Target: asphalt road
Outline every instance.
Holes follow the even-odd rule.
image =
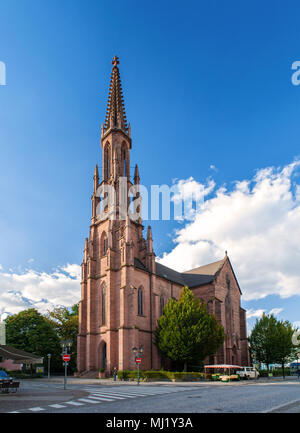
[[[20,393],[7,395],[0,394],[0,412],[9,413],[137,413],[248,413],[275,412],[300,413],[300,381],[288,379],[287,380],[270,382],[263,381],[255,383],[251,381],[234,383],[167,384],[142,384],[138,386],[133,384],[113,384],[107,385],[77,381],[68,385],[68,389],[64,391],[61,383],[49,383],[45,381],[22,381]]]

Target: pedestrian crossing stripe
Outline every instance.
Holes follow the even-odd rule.
[[[106,394],[99,393],[95,393],[91,395],[95,396],[93,395],[101,397],[106,397]],[[112,396],[112,398],[117,399],[124,399],[127,397],[121,396],[117,395],[119,396]]]
[[[82,401],[88,403],[92,403],[96,404],[100,402],[99,401],[91,400],[93,399],[88,399],[80,398],[79,401]]]
[[[45,408],[37,407],[33,407],[35,408],[29,408],[29,410],[34,412],[41,411],[45,410]]]
[[[66,406],[65,405],[57,404],[53,404],[49,405],[51,407],[60,409],[58,408],[65,408]]]
[[[75,401],[68,401],[70,402],[66,402],[64,403],[76,406],[80,406],[84,405],[84,403],[80,403]]]
[[[100,397],[92,395],[91,395],[87,398],[92,399],[103,401],[114,401],[114,400],[110,398]]]

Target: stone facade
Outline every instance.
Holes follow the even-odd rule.
[[[197,297],[207,304],[209,312],[215,315],[225,329],[227,338],[217,355],[206,361],[213,363],[222,363],[244,365],[249,365],[245,312],[240,306],[241,292],[229,259],[226,254],[223,260],[183,273],[179,273],[156,262],[151,231],[151,227],[148,228],[146,240],[143,236],[143,227],[141,217],[134,221],[128,217],[120,219],[120,201],[115,202],[116,219],[109,219],[109,206],[103,208],[108,218],[100,220],[97,216],[103,199],[96,194],[100,185],[111,185],[118,193],[121,177],[126,178],[127,190],[133,185],[140,184],[140,175],[136,165],[133,181],[131,183],[130,162],[130,150],[132,146],[130,124],[127,126],[117,57],[114,57],[106,120],[101,129],[102,162],[103,170],[101,183],[97,165],[94,174],[94,189],[92,197],[92,216],[89,237],[85,242],[81,284],[82,296],[79,305],[79,325],[77,366],[80,375],[103,368],[110,373],[115,366],[119,369],[136,369],[132,348],[144,345],[143,369],[159,369],[162,365],[162,360],[153,341],[153,333],[164,306],[170,297],[178,298],[183,285],[188,285]]]

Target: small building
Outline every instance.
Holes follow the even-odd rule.
[[[0,345],[0,368],[10,371],[21,370],[24,364],[43,364],[43,357],[17,349],[7,345]]]

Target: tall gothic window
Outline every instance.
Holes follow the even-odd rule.
[[[107,180],[110,176],[111,161],[110,160],[110,146],[107,144],[105,148],[104,157],[105,176],[105,177]]]
[[[226,283],[228,291],[230,290],[230,280],[228,274],[226,276]]]
[[[108,240],[107,236],[105,232],[103,232],[101,239],[101,252],[102,256],[106,255],[107,254],[108,246]]]
[[[106,324],[106,288],[105,283],[102,287],[101,300],[102,309],[101,314],[101,324],[104,325]]]
[[[164,308],[165,304],[164,297],[162,296],[160,296],[160,315],[164,314],[163,313]]]
[[[143,292],[142,288],[139,288],[138,291],[138,315],[143,315]]]

